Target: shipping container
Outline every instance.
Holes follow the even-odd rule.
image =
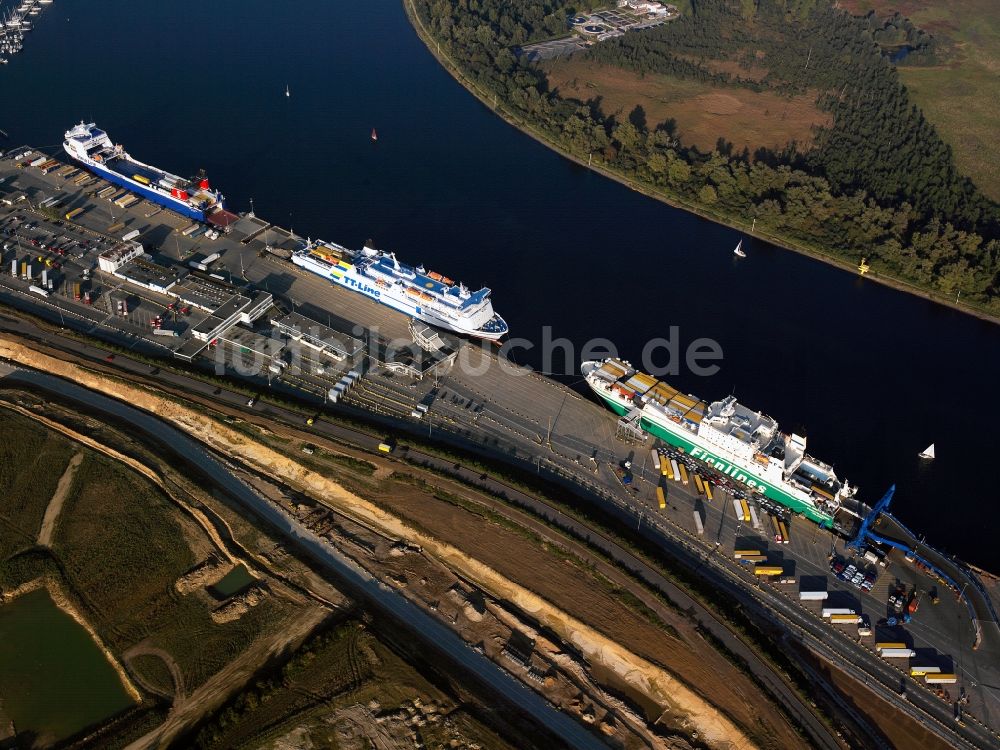
[[[822,612],[822,616],[826,618],[830,617],[835,614],[844,614],[855,615],[857,614],[854,609],[848,608],[823,608]]]
[[[734,556],[736,559],[740,559],[746,556],[756,556],[762,554],[761,550],[753,549],[736,549],[734,552]]]
[[[787,526],[783,520],[779,520],[778,524],[781,536],[781,541],[784,545],[790,543],[790,538]]]
[[[656,471],[661,471],[661,462],[660,453],[655,449],[651,449],[651,457],[653,465]],[[219,255],[215,253],[216,257]],[[206,263],[208,260],[206,257]]]
[[[694,519],[698,535],[704,535],[704,528],[702,518],[700,513],[696,508],[693,512]]]
[[[689,484],[687,471],[685,466],[682,462],[679,466],[681,482],[685,485]]]
[[[122,236],[122,240],[127,242],[137,238],[141,235],[139,230],[132,230]]]
[[[784,572],[783,566],[779,566],[757,565],[754,570],[755,575],[760,576],[782,576]]]
[[[43,297],[49,297],[49,292],[42,287],[34,285],[29,286],[29,291]]]
[[[751,504],[749,508],[751,519],[752,526],[759,531],[763,529],[758,516],[757,511],[755,506]]]
[[[834,614],[829,617],[832,624],[856,624],[860,622],[860,618],[858,615],[848,614]]]
[[[101,198],[106,198],[117,190],[115,187],[110,185],[98,191],[97,195]]]
[[[934,666],[910,666],[910,675],[914,677],[921,676],[932,673],[934,674],[941,673],[940,667]]]
[[[378,447],[378,450],[381,452],[390,453],[392,449],[390,444],[383,442],[381,442]]]
[[[933,674],[927,674],[924,681],[928,684],[952,684],[957,682],[957,675],[953,673],[937,673]]]
[[[905,643],[897,642],[879,642],[875,644],[876,650],[881,650],[885,648],[894,649],[903,648],[907,647]]]
[[[799,591],[799,597],[800,601],[822,601],[827,599],[829,595],[829,591]]]
[[[176,337],[180,334],[175,330],[161,327],[157,327],[153,329],[153,333],[156,335],[174,337]]]
[[[145,176],[138,174],[133,175],[133,179],[141,184],[146,185],[150,185],[150,180]]]
[[[674,474],[671,467],[671,462],[667,457],[663,457],[660,466],[661,475],[668,479],[673,480],[674,478]]]
[[[713,501],[713,491],[711,483],[707,480],[704,480],[704,484],[706,497],[708,501]]]
[[[782,539],[781,530],[777,518],[773,516],[769,516],[770,520],[775,541],[781,544],[783,537]]]
[[[763,554],[756,554],[752,555],[746,555],[739,559],[741,562],[758,564],[767,562],[767,556]]]
[[[747,502],[743,499],[740,500],[741,512],[741,517],[744,522],[750,522],[751,518],[749,511],[749,507]]]
[[[676,481],[680,481],[681,477],[678,464],[675,459],[671,459],[670,464],[672,472],[672,478]]]
[[[666,500],[664,491],[663,487],[658,485],[656,491],[659,509],[665,509],[666,505]]]
[[[30,162],[29,166],[34,167],[38,167],[48,161],[48,156],[40,156]]]
[[[915,656],[915,651],[908,648],[898,648],[894,649],[882,649],[880,655],[884,658],[911,658]]]
[[[734,510],[735,517],[737,521],[741,520],[742,516],[742,510],[739,498],[733,498],[732,503]]]
[[[117,205],[118,205],[124,209],[126,209],[137,203],[139,199],[134,195],[130,194],[116,201]]]
[[[693,475],[697,492],[700,494],[704,494],[704,486],[701,478],[698,473],[694,473]]]
[[[199,228],[199,223],[193,223],[186,227],[181,231],[182,236],[190,236],[193,232]]]
[[[65,220],[72,220],[84,212],[84,208],[79,207],[70,211],[65,214]]]

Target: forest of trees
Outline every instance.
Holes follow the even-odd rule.
[[[1000,210],[956,170],[951,151],[909,98],[885,49],[905,45],[930,57],[935,49],[927,35],[902,18],[854,18],[822,0],[692,0],[692,11],[675,22],[598,44],[587,53],[593,60],[645,73],[665,73],[718,86],[737,86],[788,94],[818,91],[817,105],[832,116],[832,126],[820,130],[807,150],[790,143],[782,152],[736,153],[723,141],[709,154],[679,142],[668,124],[642,125],[642,118],[602,113],[597,103],[566,100],[549,90],[544,72],[516,56],[518,45],[566,32],[568,16],[580,7],[564,0],[415,0],[415,7],[427,29],[476,85],[497,95],[513,113],[531,123],[562,148],[581,157],[592,153],[604,166],[714,215],[752,219],[775,236],[855,261],[867,256],[873,267],[930,290],[962,298],[1000,315]],[[747,75],[720,74],[702,63],[713,60],[736,60]],[[767,70],[763,77],[749,74],[754,68]]]

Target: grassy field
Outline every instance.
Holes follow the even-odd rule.
[[[33,546],[37,537],[45,510],[61,475],[74,450],[70,442],[16,413],[0,409],[0,562],[16,551]]]
[[[922,0],[842,0],[841,7],[860,15],[874,9],[881,17],[897,11],[934,36],[944,45],[940,64],[935,66],[900,66],[899,73],[915,101],[953,149],[959,169],[972,178],[989,197],[1000,201],[1000,141],[996,136],[1000,109],[1000,8],[994,0],[955,0],[945,3]]]
[[[268,599],[237,621],[218,626],[209,615],[214,604],[207,595],[178,596],[173,589],[174,582],[198,561],[191,550],[201,532],[181,522],[183,517],[163,493],[106,458],[88,455],[76,476],[56,533],[54,548],[62,563],[71,587],[85,603],[100,632],[105,633],[113,650],[122,651],[144,639],[172,654],[182,670],[188,691],[193,689],[232,660],[281,615],[282,608]]]
[[[599,65],[578,55],[545,63],[549,83],[562,97],[582,101],[600,98],[604,115],[618,114],[623,120],[638,106],[643,108],[649,130],[671,119],[676,123],[676,134],[684,143],[694,145],[703,151],[712,151],[720,137],[732,143],[737,151],[747,148],[751,151],[763,147],[779,150],[792,140],[803,146],[811,142],[814,126],[830,125],[830,117],[815,106],[815,92],[790,98],[768,92],[758,92],[736,87],[715,87],[691,80],[682,80],[668,75],[652,74],[643,75],[616,67]]]

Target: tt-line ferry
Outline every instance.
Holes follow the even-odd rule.
[[[293,253],[292,262],[340,286],[369,297],[426,323],[462,334],[489,340],[498,340],[508,332],[508,325],[493,309],[488,288],[473,291],[441,274],[420,266],[412,267],[398,261],[394,253],[377,250],[366,245],[357,253],[332,243],[316,241]]]

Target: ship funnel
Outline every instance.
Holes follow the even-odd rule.
[[[209,180],[206,178],[201,178],[199,185],[200,189],[208,190],[210,187]]]

